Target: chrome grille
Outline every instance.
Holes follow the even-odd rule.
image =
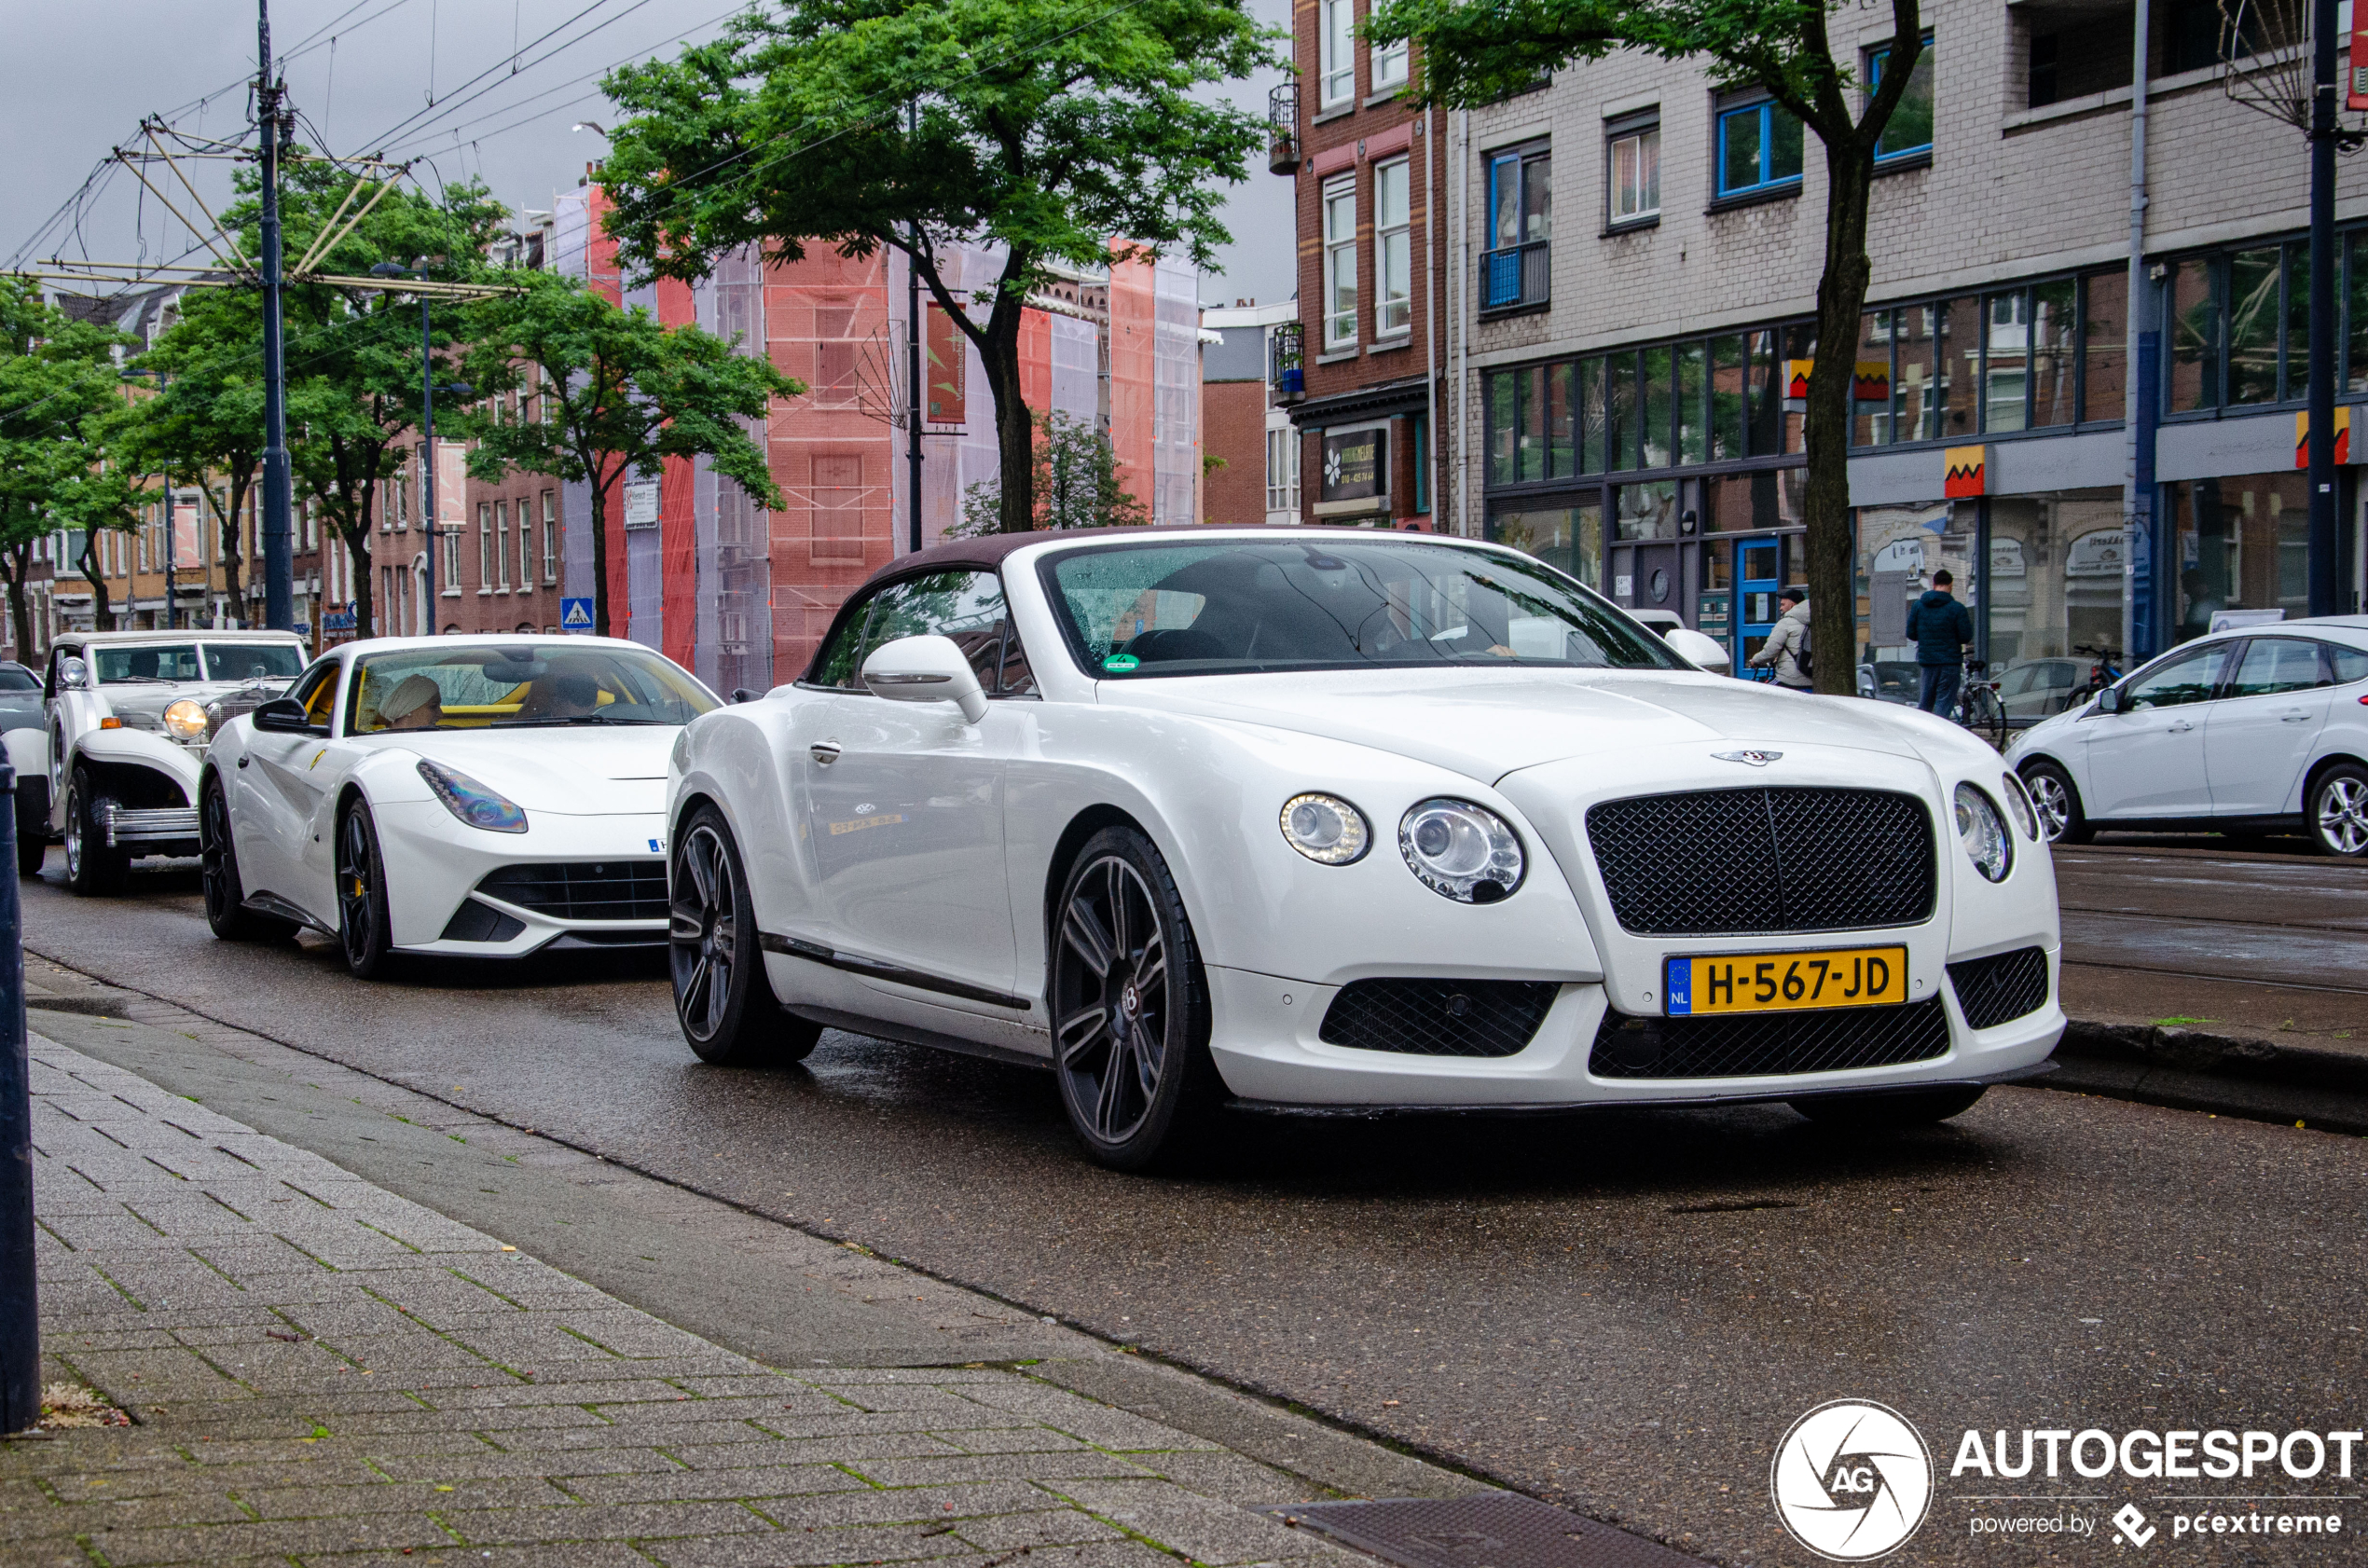
[[[1932,915],[1935,895],[1934,842],[1930,814],[1918,797],[1888,791],[1804,787],[1752,787],[1664,794],[1602,803],[1587,812],[1588,836],[1616,915],[1624,929],[1643,935],[1722,935],[1852,929],[1919,923]]]

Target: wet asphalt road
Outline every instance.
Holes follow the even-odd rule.
[[[1777,1532],[1766,1494],[1771,1450],[1793,1419],[1826,1398],[1870,1396],[1906,1412],[1937,1451],[1934,1510],[1907,1560],[1990,1563],[2109,1554],[2108,1544],[1971,1540],[1967,1495],[2003,1490],[1947,1469],[1966,1427],[2360,1428],[2368,1380],[2368,1141],[2033,1089],[2000,1090],[1948,1127],[1882,1139],[1834,1135],[1774,1107],[1521,1121],[1242,1121],[1185,1177],[1136,1178],[1095,1170],[1075,1155],[1046,1075],[833,1033],[801,1069],[751,1074],[704,1067],[680,1044],[658,965],[570,963],[352,983],[324,943],[252,949],[212,939],[188,872],[140,874],[131,898],[85,902],[48,884],[24,884],[27,947],[76,969],[943,1275],[1729,1561],[1813,1561]],[[2103,1494],[2099,1520],[2132,1496],[2210,1484],[2066,1479],[2016,1489]],[[2355,1540],[2336,1549],[2248,1547],[2261,1561],[2359,1561]],[[2265,1476],[2246,1492],[2314,1490]]]

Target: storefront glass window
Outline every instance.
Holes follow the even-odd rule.
[[[2227,321],[2228,400],[2235,405],[2268,403],[2278,399],[2279,326],[2282,312],[2280,308],[2279,249],[2271,247],[2237,253],[2230,258]]]
[[[2076,279],[2060,279],[2034,285],[2031,296],[2031,364],[2032,384],[2031,422],[2033,429],[2070,424],[2077,420],[2077,395]]]
[[[2016,432],[2026,428],[2025,406],[2029,378],[2030,324],[2028,294],[2020,290],[1986,296],[1985,307],[1983,429],[1986,433]]]
[[[1574,364],[1563,361],[1547,367],[1546,414],[1549,470],[1552,477],[1567,477],[1573,475],[1573,392]]]
[[[2044,716],[2058,694],[2070,697],[2069,667],[2083,649],[2119,648],[2121,639],[2124,540],[2121,494],[2111,488],[1993,499],[1989,503],[1989,640],[1991,667],[2013,683],[2019,697],[2009,712],[2016,718]],[[2024,670],[2036,661],[2052,661],[2048,668]],[[2082,661],[2078,678],[2085,682],[2087,665]]]
[[[2169,406],[2174,411],[2192,411],[2218,406],[2220,385],[2220,323],[2210,263],[2201,258],[2173,264],[2168,282],[2171,318],[2170,342]]]
[[[1805,452],[1805,400],[1789,397],[1789,366],[1780,364],[1777,395],[1781,398],[1783,452],[1789,453]],[[1817,348],[1814,323],[1793,323],[1782,329],[1783,351],[1779,358],[1784,361],[1814,362]],[[1767,455],[1755,440],[1754,455]]]
[[[2127,410],[2127,384],[2126,380],[2127,275],[2123,270],[2089,274],[2082,282],[2085,293],[2082,325],[2084,371],[2081,419],[2091,421],[2124,420]]]
[[[1802,500],[1808,473],[1803,467],[1749,474],[1715,476],[1703,480],[1703,531],[1740,532],[1799,527],[1803,524]]]
[[[1515,374],[1508,372],[1493,372],[1487,378],[1487,399],[1489,435],[1489,481],[1494,485],[1510,484],[1514,477],[1514,445],[1516,431]]]
[[[1979,602],[1971,560],[1976,513],[1971,504],[1957,507],[1939,500],[1925,503],[1860,508],[1856,512],[1861,663],[1873,662],[1879,681],[1893,689],[1903,678],[1912,682],[1915,651],[1905,631],[1908,607],[1929,585],[1931,572],[1946,566],[1956,579],[1958,598],[1972,608]]]
[[[1673,357],[1672,349],[1666,345],[1645,350],[1642,356],[1644,393],[1643,402],[1641,467],[1659,468],[1671,466],[1671,438],[1673,393]]]
[[[1852,411],[1852,446],[1867,447],[1888,444],[1892,438],[1891,389],[1891,345],[1893,310],[1884,309],[1864,313],[1853,364]]]
[[[1517,477],[1523,482],[1546,478],[1547,449],[1545,404],[1542,394],[1543,375],[1540,367],[1532,367],[1518,373],[1521,397],[1520,434],[1517,450]]]
[[[1604,359],[1592,358],[1578,363],[1579,396],[1579,473],[1600,474],[1605,471],[1606,416]]]
[[[1748,439],[1750,455],[1771,455],[1782,449],[1783,390],[1776,363],[1777,334],[1770,329],[1748,334],[1747,406],[1749,422]]]
[[[2200,480],[2171,486],[2173,517],[2181,545],[2175,642],[2208,632],[2212,612],[2223,609],[2282,609],[2290,620],[2307,613],[2307,477],[2300,472]]]
[[[1632,469],[1641,465],[1638,451],[1639,421],[1635,363],[1634,354],[1618,354],[1607,359],[1607,469],[1614,471]]]
[[[1603,586],[1603,517],[1600,501],[1578,504],[1500,513],[1490,519],[1490,538],[1537,557],[1594,588]]]
[[[1621,542],[1646,540],[1673,540],[1677,538],[1677,484],[1672,481],[1623,485],[1617,488],[1617,539]]]
[[[1728,461],[1743,457],[1746,400],[1744,337],[1737,336],[1717,337],[1710,344],[1709,391],[1710,449],[1712,461]]]
[[[2347,388],[2351,392],[2368,392],[2368,231],[2350,237],[2345,284],[2347,329]]]
[[[1704,398],[1708,353],[1707,344],[1699,341],[1681,345],[1675,350],[1677,427],[1677,461],[1681,464],[1699,464],[1708,461],[1709,447]]]
[[[2286,283],[2283,369],[2284,399],[2300,401],[2306,399],[2308,379],[2310,259],[2306,245],[2292,245],[2285,247]]]
[[[1938,322],[1943,313],[1931,305],[1907,307],[1895,311],[1893,353],[1896,371],[1892,383],[1892,419],[1896,439],[1906,441],[1927,439],[1937,433],[1940,410],[1936,400],[1941,389],[1934,363]]]

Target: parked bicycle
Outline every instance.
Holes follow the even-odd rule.
[[[2122,651],[2099,644],[2077,644],[2072,651],[2076,654],[2091,654],[2093,658],[2086,691],[2075,697],[2074,701],[2085,700],[2119,681],[2123,673],[2117,665]]]
[[[1999,690],[1999,681],[1987,675],[1988,666],[1984,660],[1967,658],[1955,712],[1950,716],[1963,727],[1980,736],[1998,750],[2005,749],[2009,728],[2007,716]]]

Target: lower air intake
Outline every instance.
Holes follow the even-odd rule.
[[[1589,1069],[1595,1077],[1628,1080],[1716,1079],[1787,1075],[1898,1065],[1938,1058],[1949,1050],[1948,1027],[1943,1003],[1937,997],[1920,1003],[1815,1011],[1685,1018],[1633,1017],[1607,1011],[1590,1052]]]
[[[664,920],[668,915],[667,878],[663,860],[636,858],[602,862],[570,862],[522,864],[503,867],[488,874],[477,887],[485,895],[560,920]]]
[[[1505,1057],[1523,1051],[1549,1011],[1560,985],[1555,983],[1392,978],[1356,981],[1342,988],[1329,1006],[1318,1033],[1321,1041],[1353,1049],[1434,1056]]]
[[[1950,981],[1970,1028],[1988,1029],[2035,1011],[2047,1003],[2049,991],[2048,963],[2044,949],[2033,947],[1948,965]]]

